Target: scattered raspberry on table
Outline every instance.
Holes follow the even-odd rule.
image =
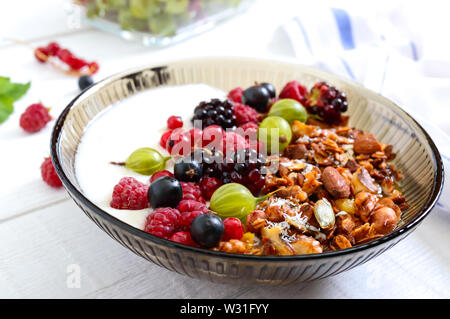
[[[62,183],[59,177],[56,172],[51,159],[50,157],[47,157],[41,165],[41,174],[42,178],[46,184],[47,183],[50,186],[56,188],[62,187]]]
[[[40,103],[36,103],[29,106],[21,116],[20,119],[20,125],[26,132],[33,133],[37,132],[44,128],[47,124],[52,118],[49,113],[49,109],[44,106]]]

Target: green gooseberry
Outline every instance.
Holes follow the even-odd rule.
[[[268,115],[271,116],[278,116],[283,118],[291,124],[295,119],[302,122],[306,122],[308,115],[305,108],[297,101],[293,99],[281,99],[274,104],[271,108]]]
[[[260,123],[258,130],[258,139],[264,143],[268,152],[272,154],[278,153],[282,153],[284,149],[288,146],[292,138],[292,133],[290,125],[286,120],[281,117],[277,116],[269,116]]]
[[[136,150],[129,156],[125,162],[125,166],[130,169],[140,174],[145,175],[151,175],[165,168],[166,161],[172,157],[163,157],[156,149],[145,147],[147,148],[140,148]]]
[[[214,192],[210,200],[210,209],[223,219],[230,217],[234,217],[240,219],[244,224],[248,214],[255,210],[257,204],[276,192],[272,192],[261,197],[256,198],[246,187],[241,184],[235,183],[229,183],[221,186]]]

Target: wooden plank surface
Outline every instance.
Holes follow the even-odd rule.
[[[450,282],[448,263],[450,256],[447,245],[450,240],[450,234],[446,230],[450,225],[450,217],[444,212],[434,212],[415,233],[381,256],[361,266],[340,275],[315,282],[285,287],[255,287],[243,288],[200,281],[171,272],[152,264],[123,247],[114,241],[87,218],[71,200],[64,201],[0,223],[0,257],[0,297],[12,297],[29,298],[33,297],[104,298],[330,298],[348,297],[383,298],[450,297],[448,289]],[[71,264],[80,268],[80,288],[71,288],[67,286]],[[434,232],[440,236],[429,236]],[[440,238],[441,242],[436,242],[435,238]]]

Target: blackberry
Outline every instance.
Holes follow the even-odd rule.
[[[196,120],[202,121],[202,127],[205,128],[211,125],[217,125],[222,127],[223,129],[235,127],[236,125],[236,118],[234,114],[234,108],[232,103],[228,100],[222,101],[218,99],[213,99],[208,102],[204,101],[199,104],[194,110],[194,115],[192,119],[192,124]]]
[[[306,101],[306,105],[307,111],[311,114],[315,114],[322,118],[326,122],[330,124],[334,124],[338,123],[341,119],[341,113],[346,112],[348,108],[347,98],[344,92],[340,92],[339,90],[325,82],[319,82],[314,85],[310,92]]]

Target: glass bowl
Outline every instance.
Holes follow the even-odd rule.
[[[443,163],[434,142],[420,125],[409,115],[391,101],[359,85],[330,74],[297,64],[291,61],[275,61],[262,59],[211,57],[181,60],[129,70],[100,81],[83,92],[68,105],[57,120],[51,139],[52,158],[57,172],[71,197],[93,222],[114,239],[138,255],[160,266],[195,278],[244,286],[252,284],[289,284],[320,279],[341,273],[375,258],[407,236],[420,224],[437,202],[443,183]],[[398,227],[391,233],[375,240],[346,249],[318,254],[287,256],[261,256],[230,254],[187,246],[157,237],[122,222],[101,209],[86,197],[79,185],[74,167],[75,156],[80,139],[95,116],[109,107],[139,92],[162,86],[195,83],[204,83],[227,91],[237,86],[245,87],[257,82],[271,82],[279,90],[283,84],[294,79],[310,87],[318,81],[326,81],[347,93],[349,104],[350,125],[373,133],[379,140],[392,145],[397,155],[393,163],[403,172],[402,192],[411,205],[403,214]],[[155,117],[159,113],[155,107]]]
[[[247,9],[254,0],[75,0],[71,12],[81,16],[82,21],[97,28],[120,36],[126,39],[139,41],[148,46],[162,46],[178,42],[212,29],[217,24],[233,17]]]

